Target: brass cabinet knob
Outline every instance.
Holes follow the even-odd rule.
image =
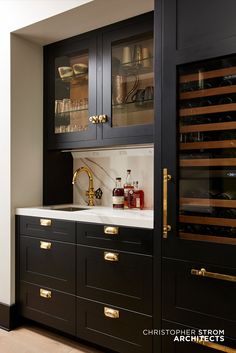
[[[40,219],[40,224],[41,226],[50,227],[52,223],[51,219]]]
[[[108,252],[104,252],[104,259],[105,261],[118,262],[119,260],[119,254],[117,253]]]
[[[104,307],[104,315],[107,317],[114,319],[118,319],[119,317],[119,310],[116,310],[108,307]]]
[[[47,298],[45,299],[50,299],[52,296],[52,292],[48,290],[40,288],[40,297]]]
[[[100,115],[98,116],[99,122],[100,123],[105,123],[109,120],[108,119],[107,115],[103,114],[104,115]]]
[[[40,241],[40,249],[50,250],[52,246],[51,242],[48,242]]]
[[[111,235],[117,235],[119,231],[119,227],[115,226],[104,226],[104,234]]]
[[[99,122],[99,116],[97,115],[93,115],[95,116],[91,116],[89,119],[89,121],[93,124],[98,124]]]

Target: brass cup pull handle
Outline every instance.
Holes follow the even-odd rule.
[[[48,290],[40,288],[40,297],[46,298],[47,299],[51,299],[52,295],[52,292]]]
[[[98,124],[99,122],[99,116],[98,115],[94,115],[94,116],[89,117],[89,121],[93,124]]]
[[[99,123],[105,123],[109,120],[108,119],[107,115],[103,114],[104,115],[99,115],[98,117]]]
[[[170,181],[172,177],[171,176],[168,172],[167,168],[164,168],[163,171],[163,238],[167,238],[168,236],[168,232],[171,231],[171,227],[172,226],[168,225],[168,181]]]
[[[49,227],[53,224],[52,223],[51,219],[40,219],[40,225],[42,226]]]
[[[107,261],[114,262],[118,262],[119,260],[119,254],[117,253],[108,252],[104,252],[104,260]]]
[[[197,340],[192,341],[197,344],[202,345],[206,347],[208,347],[221,352],[230,353],[236,353],[236,349],[229,347],[213,342],[206,341],[202,340],[197,341]]]
[[[119,232],[119,227],[109,226],[104,226],[104,234],[113,235],[117,235]]]
[[[40,241],[40,249],[50,250],[52,246],[52,244],[53,243],[49,242]]]
[[[118,319],[119,317],[119,310],[116,310],[108,307],[104,307],[104,315],[107,317],[114,319]]]
[[[227,275],[213,272],[209,272],[204,268],[203,268],[199,270],[195,269],[191,269],[191,275],[203,277],[206,277],[221,280],[232,282],[236,282],[236,276],[231,275]]]

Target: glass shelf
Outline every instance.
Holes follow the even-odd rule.
[[[112,105],[113,111],[119,114],[123,114],[141,111],[145,110],[153,110],[154,105],[154,101],[152,100],[148,100],[144,101],[144,100],[141,102],[129,102],[121,104],[118,104]]]

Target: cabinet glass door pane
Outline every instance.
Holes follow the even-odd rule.
[[[154,119],[153,101],[154,99],[154,83],[153,60],[153,34],[148,34],[142,37],[134,38],[129,40],[113,43],[112,50],[112,127],[117,127],[148,124],[152,124]]]
[[[185,239],[230,244],[236,244],[236,57],[228,57],[187,65],[183,65],[179,69],[179,173],[179,237]]]
[[[84,131],[88,129],[89,122],[88,105],[88,94],[89,90],[88,81],[88,52],[83,52],[82,54],[70,56],[63,56],[55,58],[55,115],[54,132],[57,134]]]

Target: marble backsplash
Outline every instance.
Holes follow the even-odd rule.
[[[73,163],[74,171],[83,166],[87,166],[92,170],[94,177],[94,188],[96,191],[99,187],[103,193],[101,200],[95,199],[95,204],[103,206],[112,206],[112,191],[115,186],[115,181],[116,177],[122,177],[122,185],[125,181],[127,169],[131,169],[132,180],[138,180],[140,189],[144,190],[145,196],[145,208],[153,209],[153,163],[154,153],[152,147],[146,147],[144,148],[131,148],[115,150],[86,151],[76,152],[72,152],[74,162]],[[74,187],[74,203],[82,204],[86,204],[86,191],[88,188],[88,178],[86,173],[81,173]]]

